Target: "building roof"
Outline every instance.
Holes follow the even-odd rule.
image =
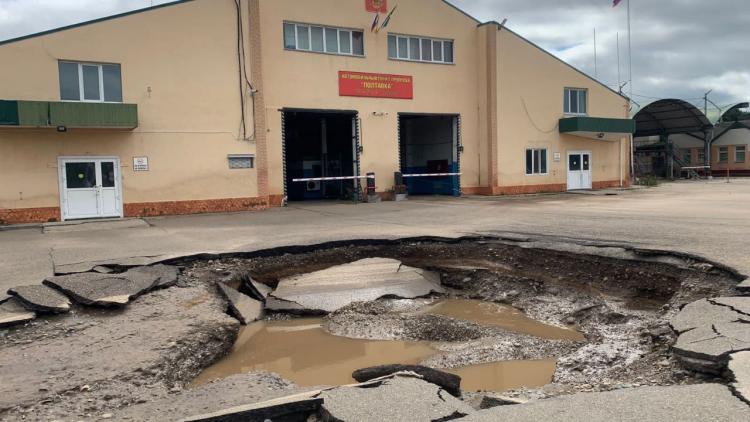
[[[635,115],[636,127],[635,137],[643,137],[661,135],[679,134],[701,132],[712,128],[713,126],[705,115],[693,105],[682,100],[676,99],[663,99],[654,102],[644,107]]]

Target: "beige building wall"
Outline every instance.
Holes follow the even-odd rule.
[[[140,207],[127,204],[148,204],[149,212],[158,212],[156,202],[237,198],[254,198],[258,196],[255,170],[228,170],[227,154],[251,154],[256,151],[253,141],[239,139],[240,101],[238,82],[236,12],[233,0],[200,0],[170,6],[35,37],[0,46],[0,99],[60,101],[58,60],[121,63],[123,102],[138,104],[139,127],[132,131],[71,129],[63,134],[50,129],[0,128],[0,165],[2,180],[0,184],[0,208],[60,208],[57,161],[59,156],[120,156],[125,211],[138,212]],[[149,172],[132,172],[133,156],[149,156]],[[163,211],[174,213],[182,211],[174,206]],[[248,127],[252,129],[252,115],[248,109]],[[210,211],[211,204],[199,204]]]
[[[619,185],[621,176],[624,184],[628,182],[630,149],[627,137],[620,142],[600,141],[559,133],[558,120],[564,117],[564,88],[583,88],[588,90],[588,117],[628,118],[628,101],[594,80],[573,68],[509,30],[504,28],[497,32],[497,88],[498,92],[497,123],[498,143],[497,164],[500,189],[496,189],[494,193],[512,193],[565,190],[567,180],[567,151],[588,150],[592,152],[591,162],[594,188]],[[525,148],[548,148],[548,175],[525,175]],[[552,161],[555,152],[560,153],[560,161]]]
[[[281,108],[357,110],[361,119],[362,140],[361,173],[375,172],[378,191],[385,191],[393,187],[393,172],[399,170],[398,139],[398,112],[438,113],[461,114],[461,137],[464,148],[461,161],[461,186],[479,186],[483,155],[477,99],[481,86],[478,82],[478,64],[483,53],[478,46],[477,22],[440,0],[412,0],[400,3],[388,27],[377,34],[369,31],[374,14],[366,12],[363,1],[325,0],[302,2],[295,0],[260,0],[264,81],[263,85],[268,130],[266,134],[269,154],[269,186],[271,195],[283,193]],[[317,24],[364,30],[364,58],[285,50],[283,43],[283,21]],[[344,97],[338,95],[338,74],[340,70],[414,76],[414,100]],[[387,33],[393,33],[450,39],[454,40],[455,65],[388,60]]]

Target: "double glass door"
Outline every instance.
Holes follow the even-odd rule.
[[[103,158],[93,157],[91,158],[63,158],[59,159],[62,215],[63,220],[89,218],[114,217],[122,217],[122,208],[119,158]]]

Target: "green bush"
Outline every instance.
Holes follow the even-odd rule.
[[[644,186],[650,187],[654,187],[658,186],[659,182],[655,175],[646,175],[639,178],[638,179],[637,184]]]

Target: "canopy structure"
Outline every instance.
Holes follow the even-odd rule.
[[[665,99],[656,101],[641,109],[635,116],[636,126],[635,137],[661,136],[667,136],[673,134],[677,134],[703,132],[711,129],[713,126],[706,116],[698,109],[693,105],[680,99]]]
[[[733,106],[723,113],[720,122],[724,123],[728,123],[742,121],[750,120],[750,103],[746,102],[742,102],[744,103],[739,103]]]

